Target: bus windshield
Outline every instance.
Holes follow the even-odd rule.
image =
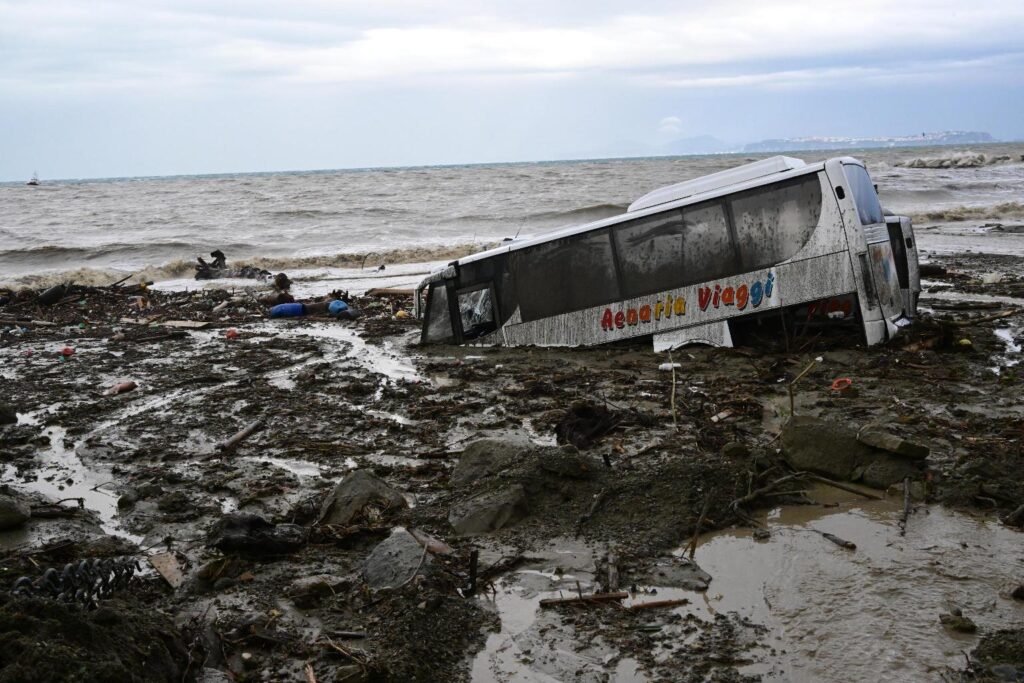
[[[860,223],[864,226],[874,225],[884,222],[883,212],[876,192],[867,172],[862,166],[847,163],[843,168],[852,193],[853,198],[858,211]]]

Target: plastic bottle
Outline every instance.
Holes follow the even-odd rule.
[[[306,305],[299,303],[287,303],[274,306],[270,311],[270,318],[291,317],[300,317],[306,315]]]

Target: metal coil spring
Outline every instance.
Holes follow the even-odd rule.
[[[78,603],[84,605],[95,605],[98,600],[127,587],[131,584],[136,571],[141,571],[141,566],[135,557],[85,558],[76,563],[67,563],[61,572],[54,568],[47,568],[40,577],[34,580],[27,576],[22,576],[16,580],[11,590],[12,596],[27,596],[51,599],[67,603]]]

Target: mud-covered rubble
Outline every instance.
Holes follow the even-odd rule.
[[[1021,338],[1015,297],[1021,261],[958,256],[928,282],[920,320],[888,345],[866,349],[841,336],[798,335],[732,350],[693,348],[674,352],[676,384],[647,347],[629,344],[588,350],[419,347],[408,301],[352,299],[365,316],[355,321],[309,319],[270,321],[253,297],[208,289],[179,293],[119,288],[80,288],[48,307],[21,293],[0,309],[3,402],[15,419],[3,420],[0,462],[9,491],[0,492],[3,589],[39,568],[95,555],[88,538],[121,538],[136,557],[160,554],[159,566],[95,611],[55,605],[47,638],[68,642],[70,662],[83,653],[69,628],[102,634],[102,609],[166,645],[159,671],[123,654],[126,641],[113,639],[105,652],[142,679],[303,680],[308,664],[318,680],[486,680],[534,670],[559,679],[754,680],[780,661],[765,625],[740,613],[697,611],[698,596],[717,591],[715,581],[685,549],[712,530],[753,524],[774,543],[759,510],[789,505],[828,510],[820,482],[887,488],[898,509],[909,476],[913,507],[937,501],[1011,524],[1024,501],[1022,372],[1007,338]],[[623,601],[541,608],[539,599],[620,591],[630,596]],[[65,500],[57,517],[32,514],[45,498]],[[1,609],[12,617],[33,607],[12,596]],[[16,681],[24,665],[9,659],[0,675]],[[691,603],[631,610],[632,604],[685,599]],[[821,552],[855,553],[813,536]],[[530,619],[509,616],[508,605],[525,605]],[[108,390],[127,381],[136,388],[116,394]],[[170,320],[198,325],[165,328]]]

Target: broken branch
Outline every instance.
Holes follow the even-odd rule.
[[[809,472],[800,472],[799,474],[806,476],[817,482],[851,493],[867,498],[877,500],[883,500],[884,496],[871,492],[865,491],[853,486],[839,482],[834,481],[825,477]]]
[[[230,438],[218,445],[218,450],[224,452],[232,450],[239,444],[261,428],[263,425],[263,418],[259,418],[249,424]]]
[[[672,599],[653,601],[634,604],[626,608],[629,611],[637,611],[649,609],[653,609],[667,607],[674,607],[689,604],[690,600],[683,598],[679,599]]]
[[[539,603],[541,607],[550,607],[555,606],[579,604],[602,603],[619,601],[629,597],[628,592],[614,592],[612,593],[596,593],[579,597],[542,599]]]

